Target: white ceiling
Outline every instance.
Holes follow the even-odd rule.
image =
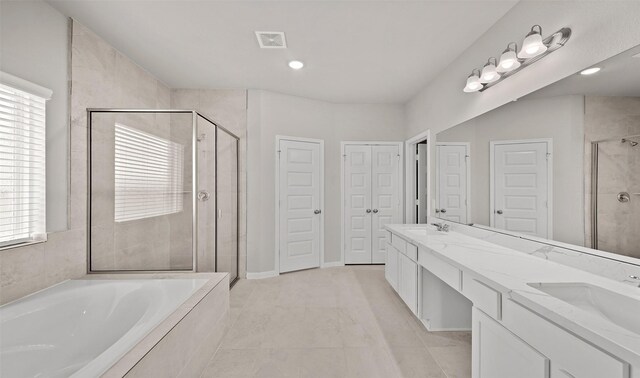
[[[486,1],[274,1],[91,1],[48,0],[54,7],[89,27],[114,46],[173,88],[240,88],[263,89],[333,102],[366,103],[405,103],[509,10],[518,0]],[[253,31],[285,31],[288,49],[260,49]],[[292,71],[286,64],[291,59],[302,60],[306,66],[301,71]],[[461,72],[461,86],[467,73]]]
[[[575,94],[580,95],[603,96],[617,96],[640,97],[640,57],[633,56],[640,53],[640,45],[624,52],[593,66],[600,67],[602,70],[595,74],[587,76],[581,75],[577,73],[528,95],[524,98],[537,98]]]

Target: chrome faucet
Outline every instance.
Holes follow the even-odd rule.
[[[450,225],[443,222],[439,223],[433,223],[431,224],[437,228],[437,231],[448,232],[449,230]]]
[[[634,281],[625,280],[625,282],[633,283],[636,287],[640,287],[640,277],[634,275],[630,275],[627,277],[631,279]]]

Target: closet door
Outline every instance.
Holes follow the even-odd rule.
[[[372,231],[371,263],[385,263],[386,259],[386,234],[384,228],[385,224],[397,223],[401,223],[399,212],[400,204],[399,169],[400,161],[399,146],[395,145],[375,145],[371,147],[371,201],[372,215],[371,219]]]
[[[345,264],[371,263],[371,223],[372,219],[371,196],[371,146],[363,145],[345,145],[344,183],[345,207],[345,228],[344,232],[345,240]]]

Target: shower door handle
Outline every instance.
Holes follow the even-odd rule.
[[[210,196],[210,193],[207,191],[203,190],[199,192],[197,196],[198,200],[203,201],[203,202],[209,200]]]

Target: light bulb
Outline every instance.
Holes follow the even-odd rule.
[[[500,74],[498,73],[496,69],[496,65],[492,62],[491,63],[491,59],[496,59],[494,58],[490,58],[483,68],[481,73],[480,80],[481,83],[490,83],[496,81],[500,78]]]
[[[482,88],[482,84],[480,82],[478,75],[473,72],[469,76],[467,80],[466,85],[463,90],[464,92],[468,93],[475,92],[481,89]]]
[[[527,59],[532,58],[539,55],[543,53],[547,50],[547,46],[543,42],[541,34],[542,30],[539,25],[535,25],[527,35],[524,40],[521,51],[519,52],[517,56],[522,59]],[[534,30],[538,26],[539,31]]]
[[[508,72],[517,69],[521,64],[518,59],[514,50],[518,50],[516,45],[515,49],[507,48],[502,54],[498,65],[496,68],[497,72],[502,73]]]

